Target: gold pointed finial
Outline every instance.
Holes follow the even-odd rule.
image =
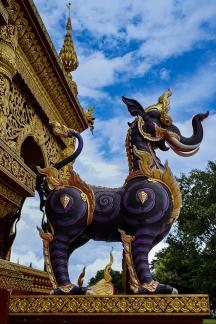
[[[70,2],[67,4],[66,5],[68,9],[69,18],[70,18],[71,8],[71,3]]]
[[[63,45],[59,55],[62,61],[65,71],[69,74],[77,68],[79,63],[78,64],[78,60],[74,47],[71,32],[72,27],[70,15],[71,15],[71,4],[70,1],[67,5],[68,11],[68,18],[66,28],[66,33]]]

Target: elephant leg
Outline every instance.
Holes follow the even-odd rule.
[[[58,286],[65,286],[70,284],[70,280],[68,270],[68,261],[67,259],[68,249],[70,245],[70,237],[66,235],[56,234],[54,237],[53,241],[51,242],[49,247],[50,257],[52,267],[55,277]]]
[[[149,284],[152,280],[152,275],[150,271],[148,259],[148,255],[150,251],[152,248],[154,237],[153,233],[152,233],[147,229],[138,229],[138,230],[134,232],[135,239],[131,244],[131,249],[133,262],[136,272],[138,278],[141,285],[145,284]]]
[[[68,270],[68,261],[71,249],[73,242],[78,241],[79,234],[76,230],[74,231],[67,231],[70,233],[66,234],[59,233],[55,234],[54,238],[49,247],[50,257],[52,268],[58,288],[54,289],[53,294],[85,294],[87,289],[83,288],[76,287],[75,285],[71,283]],[[77,242],[75,245],[78,247]]]
[[[130,283],[131,289],[134,293],[149,294],[155,294],[178,293],[172,286],[161,284],[154,280],[153,280],[149,265],[148,259],[148,255],[154,244],[155,234],[154,229],[148,228],[141,228],[133,231],[133,236],[124,234],[124,231],[120,231],[122,240],[124,243],[124,250],[125,252],[127,265],[129,270],[130,278]]]

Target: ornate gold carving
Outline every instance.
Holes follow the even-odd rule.
[[[12,86],[7,105],[3,105],[1,117],[5,122],[4,130],[1,135],[4,141],[14,150],[20,155],[21,147],[24,141],[28,136],[32,136],[41,149],[43,154],[45,164],[54,163],[58,161],[59,157],[59,152],[61,148],[56,140],[53,136],[47,125],[42,120],[36,109],[34,101],[26,94],[22,88],[22,85],[12,83]]]
[[[23,4],[14,1],[10,1],[10,5],[8,9],[10,21],[16,26],[18,33],[19,53],[17,63],[17,69],[22,76],[24,75],[25,82],[31,81],[29,86],[33,94],[39,102],[44,100],[40,94],[45,91],[48,95],[53,107],[54,107],[55,115],[59,115],[57,119],[62,123],[62,116],[64,121],[69,127],[72,127],[79,131],[83,130],[88,126],[83,111],[69,89],[71,81],[62,69],[62,64],[57,56],[53,46],[41,21],[32,2],[29,0],[29,5],[31,6],[36,17],[39,21],[40,26],[39,30],[35,30],[35,25],[31,25],[31,21],[30,17],[26,17],[22,10]],[[30,77],[34,76],[34,80],[27,80],[27,71],[23,72],[23,69],[26,69],[26,61],[24,65],[20,60],[20,53],[23,51],[34,70]],[[45,42],[48,47],[50,47],[52,54],[52,59],[43,48],[40,36],[45,37]],[[38,91],[34,85],[37,78],[40,80],[40,89],[44,91]],[[56,73],[56,68],[57,70],[62,73]],[[47,110],[43,104],[42,108]],[[38,38],[38,33],[41,34]],[[37,81],[37,88],[39,84]],[[48,118],[50,115],[48,111]],[[75,109],[71,109],[72,106]]]
[[[66,194],[64,194],[60,196],[60,201],[63,207],[63,209],[64,207],[65,209],[70,201],[70,197]]]
[[[70,172],[70,177],[68,178],[62,178],[60,175],[59,171],[53,167],[48,167],[50,168],[38,168],[38,172],[45,175],[49,186],[52,189],[58,190],[63,188],[66,187],[74,187],[80,190],[83,195],[83,193],[85,194],[87,198],[88,210],[87,220],[87,224],[89,224],[92,222],[95,205],[95,203],[94,194],[92,188],[82,180],[78,174],[72,170]]]
[[[94,126],[95,117],[93,115],[93,111],[94,107],[90,107],[86,112],[85,110],[85,115],[88,123],[89,129],[90,127],[91,132],[93,132]]]
[[[10,188],[4,183],[0,181],[0,217],[3,217],[9,213],[16,211],[17,208],[20,207],[22,201],[24,197],[34,195],[36,175],[26,166],[21,158],[16,154],[6,145],[0,140],[0,173],[4,173],[4,177],[7,177],[7,182],[11,183]],[[17,186],[15,191],[14,186]]]
[[[0,12],[1,24],[8,24],[8,13],[2,2],[2,0],[0,2]]]
[[[61,59],[66,72],[69,73],[77,69],[77,68],[79,64],[78,60],[74,47],[71,34],[71,30],[72,26],[70,16],[68,18],[66,29],[67,30],[66,33],[65,37],[64,42],[59,55]]]
[[[69,15],[66,28],[67,29],[63,45],[59,55],[63,64],[65,70],[67,74],[70,87],[75,96],[78,94],[76,82],[72,79],[72,75],[71,72],[77,69],[77,68],[79,64],[77,56],[74,47],[71,32],[72,26],[70,17],[70,13]],[[69,8],[71,4],[69,3]]]
[[[142,171],[145,176],[150,176],[151,174],[151,168],[153,159],[152,158],[151,154],[145,151],[139,150],[135,147],[137,146],[133,146],[133,150],[135,155],[140,159],[139,163],[139,167],[141,171]]]
[[[156,289],[159,283],[157,282],[159,281],[152,280],[150,283],[146,284],[142,284],[142,287],[146,289],[147,290],[152,293],[155,292]]]
[[[15,209],[14,205],[12,205],[0,197],[0,218],[5,216],[10,213],[15,211],[18,208],[16,207]]]
[[[135,119],[132,124],[129,128],[126,138],[125,144],[127,157],[128,161],[129,173],[131,173],[133,169],[133,157],[132,153],[133,153],[131,144],[131,140],[132,130],[135,125],[137,121],[137,119]]]
[[[82,192],[81,194],[81,198],[85,203],[87,200],[87,195],[86,194]]]
[[[142,204],[144,204],[148,197],[147,193],[143,190],[138,193],[138,197]]]
[[[151,167],[153,158],[152,157],[153,151],[152,154],[151,154],[145,151],[138,150],[135,146],[134,148],[134,152],[140,159],[139,163],[140,167],[141,172],[142,171],[144,176],[146,176],[150,177],[150,180],[154,180],[159,181],[165,184],[168,188],[171,194],[173,203],[173,210],[169,220],[168,223],[172,224],[174,220],[178,218],[182,204],[181,192],[179,186],[179,185],[172,173],[168,165],[168,164],[167,160],[164,167],[164,169],[153,167]]]
[[[16,207],[20,206],[22,199],[22,197],[16,192],[7,186],[3,183],[0,183],[0,195],[4,197],[4,199],[9,201],[9,202],[14,204]],[[1,218],[1,214],[0,216]]]
[[[5,26],[0,26],[0,73],[4,74],[9,80],[12,80],[12,77],[15,75],[16,71],[16,54],[15,52],[17,44],[17,31],[15,26],[11,25],[3,25]]]
[[[87,295],[105,295],[109,296],[114,294],[114,287],[111,281],[112,281],[112,278],[110,274],[112,263],[113,265],[113,256],[112,251],[111,249],[110,256],[110,260],[109,262],[106,266],[104,270],[104,278],[97,283],[93,286],[89,287],[87,291]]]
[[[149,133],[148,133],[143,130],[145,122],[144,121],[142,117],[140,115],[138,118],[138,128],[141,135],[146,139],[152,141],[159,141],[163,138],[160,137],[160,133],[155,132],[157,133],[155,134],[157,135],[153,136]]]
[[[137,276],[133,262],[131,250],[131,241],[132,243],[135,239],[135,236],[127,235],[126,235],[124,231],[119,229],[120,235],[121,233],[121,238],[124,246],[124,250],[126,262],[129,271],[130,279],[129,283],[131,290],[135,293],[137,293],[139,288],[141,287],[139,280]]]
[[[128,295],[118,295],[105,297],[103,296],[51,296],[30,296],[12,296],[10,301],[9,312],[10,315],[26,314],[31,315],[58,315],[62,316],[71,314],[84,315],[95,315],[108,314],[113,315],[117,314],[128,315],[158,315],[162,316],[167,315],[178,315],[182,316],[193,315],[203,315],[201,316],[210,315],[208,295],[180,295],[176,296],[168,295],[144,295],[146,296],[138,295],[134,296]]]
[[[160,118],[161,122],[168,126],[171,126],[172,124],[172,120],[170,116],[168,116],[168,112],[170,108],[170,105],[169,98],[172,94],[172,90],[171,89],[167,89],[169,90],[167,91],[160,96],[157,104],[153,105],[150,106],[145,109],[145,112],[147,112],[151,110],[157,110],[161,113],[161,117]]]
[[[86,267],[85,266],[80,274],[77,282],[79,287],[81,288],[83,285],[85,274]]]
[[[68,179],[67,179],[60,177],[60,172],[56,169],[54,167],[50,167],[41,169],[39,166],[38,169],[37,167],[39,173],[42,174],[46,175],[46,179],[48,183],[49,188],[52,190],[54,189],[57,190],[64,188],[64,187],[69,185]]]
[[[31,283],[31,289],[32,291],[46,294],[50,294],[49,293],[52,287],[49,280],[48,273],[43,271],[24,266],[4,260],[0,260],[0,269],[5,269],[5,273],[7,270],[8,266],[13,268],[14,272],[13,276],[15,280],[17,277],[21,279],[24,278],[27,284],[28,285],[28,282]],[[15,289],[17,289],[21,290],[28,289],[28,286],[26,286],[23,282],[19,281],[20,285],[20,286]],[[9,289],[10,289],[8,285],[7,287]]]
[[[65,286],[61,285],[57,287],[61,290],[61,291],[65,293],[69,293],[69,292],[74,286],[74,285],[70,283],[71,284],[63,285]]]
[[[50,258],[49,245],[49,244],[53,239],[53,234],[55,233],[44,232],[41,228],[37,227],[39,234],[43,241],[43,249],[44,259],[46,267],[47,272],[53,289],[57,288],[57,286],[58,286],[54,275]]]
[[[35,187],[35,173],[30,170],[24,163],[20,157],[11,150],[0,140],[0,171],[9,176],[13,181],[17,183],[30,194],[33,195],[33,194]]]
[[[17,70],[21,75],[27,85],[41,107],[47,116],[50,120],[55,120],[55,119],[62,123],[64,123],[64,119],[63,118],[57,109],[50,96],[46,89],[44,87],[41,81],[37,75],[36,74],[33,68],[27,58],[25,54],[20,47],[18,47],[17,52]]]
[[[4,138],[6,135],[7,130],[6,129],[7,116],[9,112],[9,103],[8,105],[9,98],[9,94],[10,84],[9,80],[5,75],[0,72],[0,126],[1,124],[0,131],[0,137]]]
[[[66,126],[56,121],[50,121],[49,124],[53,127],[53,131],[55,135],[60,137],[63,138],[61,137],[65,138],[68,138],[68,132],[70,129]],[[74,132],[76,131],[74,130],[73,130]]]
[[[8,289],[27,290],[32,290],[33,284],[31,279],[30,278],[26,278],[22,273],[18,271],[14,268],[13,264],[10,264],[10,263],[0,259],[0,288],[3,289]]]

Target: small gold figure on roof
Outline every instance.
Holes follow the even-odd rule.
[[[93,116],[93,112],[94,106],[91,107],[87,109],[89,110],[85,111],[85,116],[87,120],[89,128],[93,134],[94,124],[95,117]]]

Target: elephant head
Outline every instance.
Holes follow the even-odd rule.
[[[169,90],[159,97],[157,104],[144,108],[135,100],[122,97],[123,102],[127,105],[129,111],[132,116],[138,116],[138,128],[144,139],[151,141],[154,149],[158,148],[164,151],[171,149],[177,154],[185,157],[194,155],[199,149],[200,144],[203,138],[203,132],[202,121],[208,117],[209,113],[199,114],[195,115],[192,120],[193,133],[191,137],[184,137],[181,133],[177,126],[174,125],[172,119],[168,114],[169,110],[169,98],[173,92],[169,89]]]

